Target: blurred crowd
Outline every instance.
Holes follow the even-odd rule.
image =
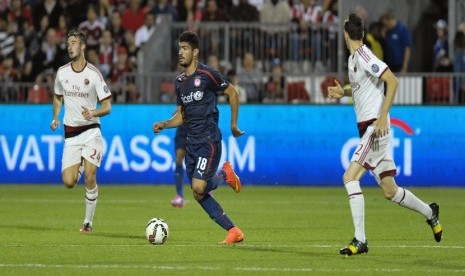
[[[312,70],[318,72],[333,72],[337,71],[338,29],[340,21],[338,13],[338,0],[90,0],[86,1],[74,0],[0,0],[0,81],[3,85],[0,92],[0,101],[19,102],[28,100],[28,90],[14,88],[10,83],[34,83],[46,87],[53,87],[53,79],[57,69],[68,61],[66,50],[66,34],[70,29],[77,28],[87,34],[87,57],[101,72],[111,87],[115,102],[141,102],[134,78],[140,58],[138,54],[157,26],[159,15],[164,14],[172,17],[173,21],[186,23],[188,28],[196,30],[201,22],[241,22],[260,23],[266,38],[265,52],[267,61],[256,52],[243,49],[237,52],[239,62],[235,64],[224,64],[226,57],[219,55],[217,40],[200,46],[208,53],[208,60],[203,61],[227,76],[238,88],[242,102],[262,102],[309,101],[307,87],[301,83],[290,84],[284,77],[285,73],[294,70],[297,66],[284,66],[294,62],[311,60]],[[411,43],[410,30],[391,13],[386,13],[377,22],[366,22],[366,43],[379,58],[385,61],[394,72],[408,72],[409,67]],[[438,39],[434,46],[434,71],[442,72],[453,71],[465,72],[465,25],[456,35],[454,46],[455,60],[449,60],[449,47],[447,39],[447,21],[439,20],[435,25]],[[168,102],[173,101],[172,83],[164,86],[170,91],[163,91],[160,101]],[[366,19],[367,12],[361,7],[357,7],[357,11],[362,18]],[[292,32],[288,28],[280,29],[272,24],[291,24]],[[325,79],[322,87],[329,82]],[[282,42],[285,35],[286,43]]]

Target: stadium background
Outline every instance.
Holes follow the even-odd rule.
[[[324,98],[324,90],[328,80],[345,78],[344,67],[345,54],[342,39],[338,40],[337,54],[323,51],[324,60],[321,66],[313,54],[294,61],[291,49],[273,56],[261,50],[261,42],[247,46],[242,34],[266,38],[259,22],[247,24],[234,22],[198,22],[197,29],[203,35],[202,48],[211,49],[210,42],[218,38],[219,43],[216,51],[221,67],[241,67],[242,47],[250,47],[262,69],[264,83],[272,74],[271,70],[276,59],[282,65],[286,88],[282,101],[267,103],[248,103],[241,106],[239,124],[248,134],[236,140],[231,138],[228,126],[229,108],[221,104],[221,127],[223,131],[223,158],[231,161],[247,185],[340,185],[341,177],[357,141],[354,112],[349,102],[331,102]],[[453,42],[453,35],[464,18],[464,1],[457,0],[441,1],[383,1],[375,3],[369,1],[345,0],[338,3],[341,15],[362,7],[369,12],[366,20],[373,21],[386,11],[394,11],[397,18],[411,29],[413,45],[410,73],[398,74],[400,82],[399,92],[391,116],[393,123],[392,139],[393,151],[398,168],[398,180],[401,185],[430,186],[465,186],[465,172],[461,169],[465,148],[462,142],[464,135],[465,109],[459,101],[454,84],[464,73],[444,73],[432,72],[429,46],[421,47],[425,41],[434,43],[434,23],[441,18],[449,20],[449,41]],[[172,81],[176,73],[175,62],[177,34],[188,27],[184,22],[173,22],[169,16],[158,15],[156,30],[137,55],[137,69],[121,74],[117,81],[107,80],[114,91],[122,96],[115,99],[112,114],[102,119],[102,130],[106,142],[104,162],[98,176],[99,182],[109,184],[158,184],[171,183],[173,178],[173,129],[155,137],[151,131],[152,122],[168,117],[175,107],[172,103]],[[0,109],[0,183],[59,183],[63,141],[60,133],[52,133],[48,127],[51,119],[50,88],[54,70],[43,73],[40,82],[3,82]],[[321,23],[315,24],[315,32],[323,34],[327,27],[335,27],[340,39],[341,31],[338,23]],[[291,44],[293,31],[284,31],[281,40]],[[431,89],[431,80],[441,80],[439,88]],[[111,1],[119,10],[125,1]],[[364,182],[375,186],[372,177],[365,177]],[[206,62],[209,52],[202,52],[201,61]],[[130,96],[134,88],[137,96],[134,101]],[[315,1],[323,6],[331,1]],[[293,94],[290,87],[300,87]],[[232,32],[241,34],[237,36],[226,35]],[[142,1],[147,5],[153,5],[152,1]],[[433,10],[435,6],[450,8]],[[290,22],[279,26],[290,27]]]

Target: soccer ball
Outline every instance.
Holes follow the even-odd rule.
[[[169,234],[169,229],[167,224],[163,219],[159,218],[152,218],[148,223],[146,229],[146,237],[148,241],[152,244],[160,245],[164,243],[167,239]]]

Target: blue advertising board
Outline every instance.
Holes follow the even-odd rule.
[[[244,105],[240,107],[239,127],[247,132],[243,137],[233,138],[229,129],[230,115],[229,105],[221,105],[220,110],[220,124],[223,134],[223,160],[230,160],[245,185],[341,185],[343,172],[348,165],[351,156],[358,144],[358,135],[353,107],[333,105],[323,106],[297,105]],[[391,134],[392,153],[397,166],[397,181],[401,186],[465,186],[465,172],[462,168],[465,157],[465,107],[410,107],[393,107],[391,114],[392,129]],[[152,133],[152,122],[169,118],[175,109],[175,105],[114,105],[111,114],[101,119],[104,139],[104,155],[102,165],[98,172],[98,182],[113,184],[153,184],[173,182],[174,156],[174,129],[165,130],[157,136]],[[61,183],[61,158],[63,146],[63,128],[54,132],[48,127],[52,118],[51,105],[0,105],[0,183]],[[375,180],[368,174],[362,180],[363,185],[376,185]]]

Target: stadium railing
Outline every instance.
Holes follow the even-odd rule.
[[[399,105],[456,105],[465,103],[465,73],[408,73],[397,75],[399,85],[394,104]],[[338,79],[342,83],[348,82],[336,73],[313,73],[309,74],[297,73],[282,73],[281,76],[284,82],[283,87],[283,95],[280,99],[267,97],[267,81],[275,75],[271,73],[264,73],[260,84],[262,103],[319,104],[351,103],[350,99],[346,99],[336,102],[327,98],[327,87],[334,84],[334,79]],[[117,83],[107,82],[113,94],[113,102],[118,103],[175,103],[174,82],[177,72],[154,72],[139,74],[124,74]],[[53,85],[46,83],[40,84],[34,83],[2,82],[0,86],[0,102],[7,103],[50,103],[53,96]],[[148,91],[152,95],[147,95],[144,91]],[[139,89],[144,86],[148,89]]]

